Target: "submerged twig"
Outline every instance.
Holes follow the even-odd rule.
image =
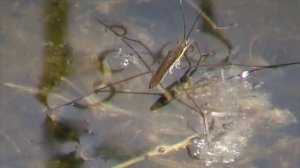
[[[20,149],[10,136],[5,133],[5,132],[0,129],[0,134],[2,134],[5,138],[11,145],[15,150],[17,153],[18,154],[22,153],[21,152],[21,150]]]
[[[3,85],[11,88],[26,92],[27,93],[32,94],[36,94],[40,91],[38,89],[26,86],[21,85],[8,82],[4,82],[6,83],[3,83]],[[53,94],[53,95],[58,98],[65,101],[69,101],[70,100],[60,94],[56,93]]]
[[[198,136],[197,134],[193,135],[192,135],[179,142],[175,144],[169,145],[164,145],[158,146],[154,149],[146,153],[126,161],[115,166],[112,168],[125,168],[132,165],[136,164],[147,159],[147,158],[159,156],[168,154],[169,153],[183,149],[185,149],[189,144],[191,139]]]

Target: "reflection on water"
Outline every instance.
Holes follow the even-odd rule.
[[[161,60],[158,56],[164,56],[183,35],[181,15],[178,1],[115,1],[91,1],[87,2],[49,1],[39,4],[35,2],[1,1],[1,32],[0,37],[1,67],[1,93],[8,96],[1,97],[0,124],[0,161],[2,167],[71,167],[202,167],[295,167],[299,164],[299,125],[296,112],[299,108],[298,79],[289,77],[299,73],[299,65],[253,72],[247,77],[237,75],[252,68],[246,67],[229,66],[227,61],[239,63],[243,60],[252,60],[259,59],[276,64],[297,61],[299,38],[294,35],[300,25],[293,19],[298,10],[292,6],[281,1],[259,2],[234,1],[225,3],[220,2],[200,1],[200,8],[213,20],[222,25],[238,23],[239,27],[222,30],[213,28],[206,19],[202,19],[199,24],[200,32],[193,31],[190,37],[198,43],[202,53],[210,53],[204,61],[215,66],[206,66],[198,68],[192,75],[185,73],[187,62],[182,60],[183,69],[175,69],[173,76],[168,73],[162,83],[165,89],[148,89],[151,74],[149,70],[156,70]],[[143,48],[142,44],[128,41],[128,45],[118,37],[96,21],[95,17],[107,24],[120,29],[123,25],[129,37],[143,42],[148,48]],[[185,13],[187,25],[191,25],[199,11],[183,0],[183,9]],[[199,54],[194,47],[187,52],[194,67],[199,57]],[[240,49],[237,58],[224,59],[235,46]],[[206,140],[203,120],[199,114],[201,110],[205,113],[209,133]],[[84,96],[82,100],[72,102],[53,110],[45,110],[48,106],[52,108]],[[244,13],[245,5],[251,10],[257,9],[257,13]],[[197,109],[186,93],[197,103]],[[85,96],[97,89],[97,94]],[[282,20],[287,24],[274,25]],[[294,24],[287,29],[284,25],[290,25],[289,21]],[[250,49],[252,58],[246,58]],[[270,9],[268,14],[265,9],[266,5]],[[258,40],[252,41],[254,34]],[[169,91],[169,96],[161,94]],[[154,104],[157,99],[160,105]],[[282,88],[287,84],[290,88]],[[177,78],[181,83],[175,83]]]
[[[199,26],[200,30],[207,34],[212,36],[214,37],[226,46],[229,52],[227,53],[232,54],[233,54],[232,52],[233,48],[231,44],[222,34],[218,29],[218,27],[213,27],[217,25],[213,25],[207,20],[203,19],[203,23]],[[215,16],[213,12],[213,2],[209,0],[198,1],[200,3],[198,8],[195,9],[202,9],[205,14],[210,18],[211,18],[211,20],[215,22]]]

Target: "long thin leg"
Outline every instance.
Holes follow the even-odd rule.
[[[183,90],[186,94],[189,99],[190,99],[196,108],[197,109],[193,109],[200,114],[203,119],[204,129],[204,134],[206,138],[206,140],[209,144],[208,136],[209,132],[208,125],[206,118],[206,113],[205,115],[204,110],[201,109],[195,101],[186,90],[182,85],[181,86]]]

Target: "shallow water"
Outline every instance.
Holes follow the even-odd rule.
[[[65,106],[49,113],[50,118],[45,114],[46,106],[54,107],[93,91],[95,85],[104,81],[117,81],[148,70],[139,60],[130,64],[121,72],[111,73],[98,59],[99,54],[112,49],[118,51],[120,47],[124,53],[134,53],[122,41],[99,24],[94,18],[98,18],[109,24],[122,25],[126,28],[130,37],[144,42],[155,53],[165,44],[171,42],[163,51],[163,55],[183,37],[183,24],[178,1],[167,0],[163,1],[138,0],[134,1],[46,1],[0,1],[1,14],[0,25],[1,98],[0,119],[0,162],[2,168],[30,167],[112,167],[154,149],[158,146],[175,144],[204,131],[199,115],[175,100],[155,112],[148,110],[157,99],[157,95],[116,94],[102,105],[85,108]],[[230,111],[224,116],[216,118],[215,131],[211,131],[212,147],[200,150],[199,160],[189,156],[187,150],[183,149],[156,157],[151,157],[130,167],[197,167],[207,165],[211,167],[299,167],[299,124],[300,97],[298,83],[299,65],[259,71],[250,75],[249,82],[264,83],[255,89],[245,87],[240,80],[236,80],[211,84],[204,88],[190,93],[194,99],[206,106],[215,116]],[[213,1],[211,8],[218,25],[227,26],[235,23],[239,26],[220,31],[222,36],[211,34],[200,24],[191,36],[199,45],[203,54],[213,50],[217,55],[208,62],[218,62],[228,54],[228,42],[238,53],[233,62],[252,64],[275,64],[299,61],[300,23],[298,17],[298,1],[285,2],[277,1]],[[149,92],[148,86],[149,74],[115,86],[119,90]],[[198,13],[183,0],[183,7],[188,30]],[[140,45],[133,44],[134,48],[140,53],[152,69],[156,69],[158,65],[152,63],[152,59]],[[201,68],[194,76],[195,80],[201,77],[215,75],[220,76],[221,72],[218,68],[205,74],[207,68]],[[165,86],[171,83],[182,74],[184,70],[174,70],[175,77],[168,75],[163,82]],[[240,72],[240,68],[230,67],[224,70],[226,75],[236,72]],[[89,97],[88,102],[107,98],[107,94]],[[118,61],[111,59],[109,65],[119,68]],[[228,132],[222,132],[224,124],[229,128]],[[191,104],[183,93],[181,98]],[[153,94],[161,91],[154,88]],[[221,145],[223,150],[217,150]],[[234,116],[227,117],[228,113]]]

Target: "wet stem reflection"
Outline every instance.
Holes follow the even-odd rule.
[[[44,69],[40,81],[38,92],[36,97],[40,103],[48,107],[47,99],[49,94],[54,89],[61,84],[62,78],[67,77],[71,69],[72,55],[72,50],[68,43],[68,28],[69,8],[69,4],[68,0],[44,0],[44,13],[43,17],[44,27],[44,38],[45,42],[44,53]],[[83,162],[83,160],[77,156],[75,151],[66,154],[60,153],[56,143],[63,143],[73,141],[79,143],[79,134],[75,129],[68,125],[68,122],[59,121],[47,114],[44,122],[44,136],[46,147],[52,156],[49,159],[48,168],[56,168],[79,167]]]
[[[45,46],[44,50],[45,62],[44,68],[42,76],[40,80],[39,88],[39,92],[36,96],[40,102],[48,107],[47,101],[47,97],[50,92],[61,83],[61,79],[69,74],[70,70],[71,63],[72,57],[72,53],[71,49],[68,45],[68,20],[69,4],[67,0],[62,1],[56,0],[48,0],[44,2],[44,30]]]

